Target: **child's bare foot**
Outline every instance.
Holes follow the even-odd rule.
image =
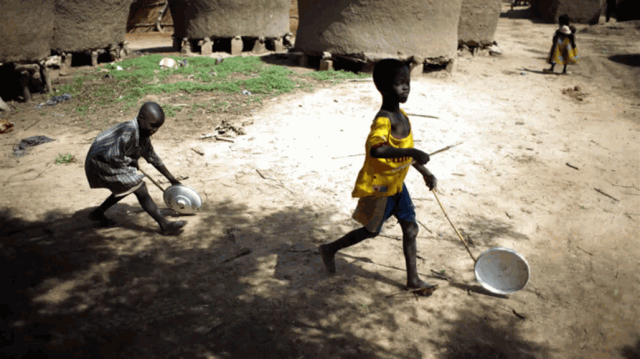
[[[94,210],[94,211],[90,213],[88,217],[90,220],[99,222],[99,226],[104,228],[107,227],[111,227],[116,225],[116,222],[112,220],[107,217],[101,212],[97,210]]]
[[[330,274],[335,274],[336,272],[335,261],[335,253],[331,253],[326,246],[327,245],[320,245],[319,248],[320,254],[322,258],[326,271]]]
[[[545,68],[544,70],[543,68],[543,72],[549,74],[553,73],[553,70]]]
[[[180,233],[180,230],[188,223],[185,221],[172,221],[174,222],[169,222],[162,228],[161,229],[161,234],[166,235],[176,235]]]
[[[435,289],[437,289],[438,285],[430,284],[419,279],[414,279],[416,280],[408,280],[407,285],[407,289],[408,289],[418,294],[427,296],[432,294]]]

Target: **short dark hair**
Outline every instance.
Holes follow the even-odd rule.
[[[570,22],[570,19],[568,15],[564,14],[559,17],[558,21],[560,25],[564,25],[569,26]]]
[[[408,71],[409,69],[406,63],[396,59],[390,58],[388,59],[384,59],[377,62],[374,67],[373,74],[373,80],[376,87],[381,92],[389,87],[392,83],[395,77],[400,71],[404,70]]]

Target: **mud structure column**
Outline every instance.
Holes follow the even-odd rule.
[[[206,38],[204,39],[199,41],[200,50],[200,54],[203,55],[207,56],[212,54],[213,43],[210,38]]]
[[[261,54],[266,52],[267,51],[266,46],[265,39],[264,37],[259,37],[255,42],[252,51],[255,54]]]
[[[192,53],[190,40],[188,38],[184,38],[183,37],[182,42],[180,53],[185,54],[190,54]]]
[[[72,64],[72,54],[70,53],[63,53],[61,54],[62,58],[62,63],[61,68],[66,69],[70,69]]]
[[[29,85],[33,77],[34,73],[40,70],[40,66],[36,64],[27,64],[23,65],[16,65],[15,70],[21,72],[21,84],[23,91],[23,97],[25,102],[29,102],[31,99],[31,94],[29,89]]]
[[[271,46],[273,47],[275,52],[284,52],[285,50],[285,48],[283,42],[283,38],[281,37],[279,38],[268,40],[271,42]]]
[[[231,41],[231,55],[239,55],[242,53],[243,47],[243,41],[241,35],[236,35],[238,36],[233,37]]]
[[[331,59],[332,55],[328,52],[323,52],[323,54],[322,58],[320,62],[319,69],[321,71],[327,71],[333,68],[333,62]]]
[[[11,109],[2,99],[0,96],[0,110],[2,111],[9,112]]]
[[[424,63],[425,59],[423,57],[419,56],[413,56],[411,59],[410,65],[411,75],[412,78],[422,75],[424,71]]]
[[[92,51],[90,52],[91,60],[91,65],[94,67],[98,65],[98,59],[99,55],[98,51]]]

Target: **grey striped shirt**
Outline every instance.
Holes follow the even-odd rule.
[[[124,122],[102,132],[98,135],[90,148],[85,161],[85,172],[91,188],[107,188],[116,194],[123,193],[138,185],[145,176],[137,173],[136,168],[130,166],[132,160],[137,160],[142,157],[156,168],[164,164],[155,152],[148,137],[141,138],[137,118],[131,121]]]

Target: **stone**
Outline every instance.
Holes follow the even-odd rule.
[[[207,56],[212,54],[213,43],[212,42],[210,38],[206,38],[204,39],[199,41],[200,50],[200,54],[203,55]]]
[[[191,46],[190,42],[188,38],[183,38],[182,41],[180,53],[183,54],[190,54],[192,53]]]
[[[457,59],[451,59],[447,65],[446,66],[446,71],[450,73],[454,73],[457,69]]]
[[[72,54],[70,53],[63,53],[62,56],[62,65],[61,67],[66,69],[70,69],[72,64]]]
[[[252,51],[255,54],[261,54],[267,52],[265,39],[264,37],[259,37],[255,42]]]
[[[424,71],[424,64],[423,62],[417,63],[413,63],[413,61],[410,65],[410,74],[411,78],[413,78],[422,75]]]
[[[285,47],[283,42],[283,38],[272,39],[272,44],[275,52],[283,52],[285,51]]]
[[[91,54],[91,65],[95,67],[96,66],[98,65],[98,57],[99,55],[97,51],[92,51]]]
[[[231,55],[239,55],[242,53],[243,49],[243,41],[241,36],[236,36],[232,38],[231,43]]]
[[[319,70],[322,71],[327,71],[333,68],[333,60],[323,59],[320,61]]]

